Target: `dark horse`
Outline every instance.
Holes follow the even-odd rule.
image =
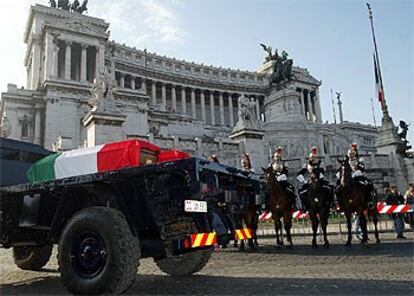
[[[253,250],[257,249],[258,244],[257,241],[258,216],[257,209],[257,208],[255,204],[250,204],[243,208],[239,214],[239,219],[238,223],[240,228],[243,228],[243,221],[245,225],[245,226],[251,230],[252,238],[248,239],[248,246]],[[239,249],[240,251],[244,251],[245,250],[244,243],[244,239],[240,240],[240,245]],[[236,239],[234,245],[237,246],[237,241]]]
[[[270,190],[269,205],[268,205],[272,214],[272,218],[275,224],[276,240],[277,247],[283,246],[282,231],[282,226],[281,219],[283,216],[283,222],[285,230],[289,248],[293,247],[291,235],[292,219],[292,203],[289,194],[276,179],[274,171],[272,167],[266,168],[268,169],[263,168],[265,180],[268,185]]]
[[[368,238],[366,212],[371,217],[374,224],[376,243],[380,242],[378,233],[377,224],[378,220],[376,207],[371,210],[368,210],[368,202],[370,198],[369,194],[372,194],[352,177],[352,169],[349,163],[347,155],[344,159],[337,159],[340,164],[340,183],[336,191],[340,208],[344,213],[346,217],[348,230],[348,238],[345,246],[351,246],[352,232],[351,216],[355,211],[359,218],[362,235],[361,243],[363,244],[367,243]]]
[[[329,243],[327,237],[327,230],[328,220],[330,212],[330,194],[333,194],[330,188],[326,188],[322,183],[319,177],[321,173],[321,170],[319,166],[316,166],[312,168],[310,175],[308,194],[308,210],[310,218],[312,222],[312,229],[313,233],[312,246],[313,248],[317,248],[317,233],[319,224],[320,222],[323,234],[324,242],[324,247],[329,249]]]

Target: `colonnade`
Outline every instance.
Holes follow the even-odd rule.
[[[141,89],[150,96],[150,104],[160,110],[179,114],[189,116],[193,119],[212,125],[228,126],[232,127],[236,124],[238,108],[238,98],[243,94],[241,93],[207,88],[205,89],[150,79],[120,72],[115,72],[115,78],[120,88]],[[256,114],[258,119],[261,119],[261,106],[263,103],[263,97],[256,94],[250,94],[244,93],[245,96],[254,98],[256,102]]]

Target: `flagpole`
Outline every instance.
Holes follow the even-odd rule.
[[[369,12],[369,16],[371,27],[372,36],[373,38],[374,48],[376,59],[377,66],[378,70],[379,78],[381,84],[381,88],[383,99],[381,106],[384,117],[389,117],[388,112],[388,110],[385,97],[385,93],[383,87],[382,76],[380,66],[380,62],[379,57],[376,40],[374,26],[373,20],[373,16],[370,4],[366,3]]]
[[[333,97],[333,91],[331,87],[330,92],[331,96],[331,100],[333,112],[334,123],[337,124],[336,117],[335,105]]]
[[[376,123],[375,112],[374,108],[373,99],[371,96],[371,105],[373,120],[375,128],[377,126]]]

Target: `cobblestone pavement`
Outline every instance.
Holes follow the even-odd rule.
[[[131,295],[310,295],[414,295],[414,237],[412,233],[407,233],[408,240],[395,240],[392,233],[382,234],[382,243],[365,246],[356,244],[349,248],[344,247],[336,235],[330,238],[332,245],[330,249],[319,248],[315,250],[310,247],[310,237],[296,238],[294,249],[277,249],[272,246],[274,239],[261,239],[259,251],[241,253],[232,247],[214,253],[208,265],[196,275],[186,278],[176,278],[165,275],[158,270],[151,259],[142,259],[136,282],[126,294]],[[63,295],[67,293],[60,281],[55,254],[42,272],[23,271],[14,266],[10,250],[0,249],[1,270],[0,285],[2,295]]]

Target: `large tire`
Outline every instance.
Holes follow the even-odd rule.
[[[52,253],[53,246],[52,244],[48,244],[43,246],[17,246],[13,247],[13,256],[15,264],[21,269],[26,270],[30,270],[37,271],[41,269],[42,267],[46,265],[50,258]]]
[[[59,256],[58,261],[63,283],[72,294],[120,294],[126,291],[133,283],[136,277],[140,254],[139,239],[133,236],[123,214],[116,209],[101,207],[91,207],[82,210],[75,214],[68,222],[62,234],[59,246]]]
[[[191,275],[201,270],[208,262],[214,249],[210,248],[210,249],[201,250],[188,253],[156,261],[156,264],[160,270],[172,276],[186,276]]]

